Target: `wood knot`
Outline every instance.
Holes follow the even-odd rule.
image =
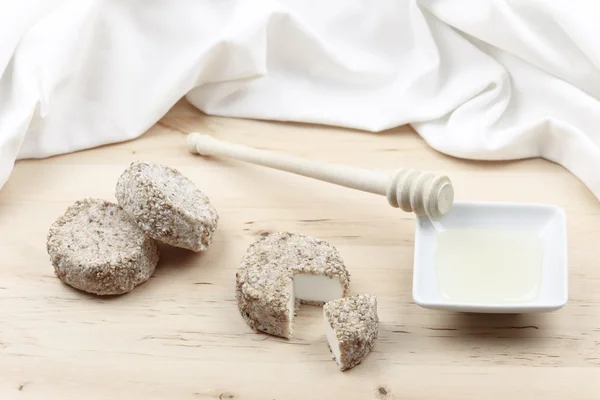
[[[234,395],[230,393],[226,392],[222,392],[224,393],[219,394],[219,400],[223,400],[234,399]]]
[[[381,387],[378,387],[376,392],[377,398],[382,399],[387,399],[391,397],[390,390],[389,390],[383,386],[379,386]]]

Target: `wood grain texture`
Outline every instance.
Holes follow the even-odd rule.
[[[578,180],[559,166],[540,160],[509,162],[469,162],[446,157],[430,149],[408,126],[377,134],[316,126],[239,120],[205,116],[182,101],[140,139],[50,159],[19,161],[0,197],[0,398],[5,399],[396,399],[499,399],[543,397],[547,399],[597,399],[600,394],[600,275],[597,252],[600,239],[600,204]],[[567,214],[570,270],[569,304],[558,312],[529,316],[465,315],[421,309],[411,300],[414,216],[388,206],[385,198],[261,167],[226,160],[201,158],[187,153],[184,136],[191,131],[205,132],[229,141],[357,167],[392,170],[401,166],[446,172],[452,179],[458,200],[547,202],[564,207]],[[173,166],[192,179],[210,198],[222,217],[212,246],[204,255],[162,246],[161,261],[152,279],[127,295],[107,299],[86,295],[64,285],[54,276],[45,247],[49,225],[74,201],[88,196],[113,200],[117,178],[133,159],[150,160]],[[375,350],[360,366],[342,374],[331,360],[323,332],[320,308],[303,306],[296,320],[295,338],[289,341],[252,332],[238,313],[234,297],[235,271],[248,245],[262,233],[279,230],[295,231],[325,239],[337,247],[351,272],[352,293],[371,292],[378,296],[381,327]]]

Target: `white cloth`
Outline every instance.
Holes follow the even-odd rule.
[[[458,157],[477,159],[510,159],[540,156],[566,166],[600,198],[600,3],[595,1],[507,0],[282,0],[278,1],[188,0],[0,0],[0,186],[7,180],[15,159],[48,156],[135,138],[157,121],[183,96],[205,112],[216,115],[319,123],[379,131],[409,122],[434,149]]]

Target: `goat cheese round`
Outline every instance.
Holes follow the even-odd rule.
[[[116,295],[130,292],[133,288],[149,279],[158,263],[159,254],[156,242],[145,234],[118,205],[104,200],[94,199],[86,199],[76,202],[67,208],[66,212],[51,225],[47,240],[47,250],[56,274],[61,281],[79,290],[100,295]]]
[[[346,296],[349,288],[350,276],[336,248],[325,241],[295,233],[277,232],[261,238],[249,246],[236,275],[236,297],[241,314],[251,328],[288,339],[292,336],[294,315],[300,303],[319,305],[331,300]]]
[[[119,204],[142,229],[155,240],[177,247],[185,248],[197,252],[206,250],[210,245],[219,220],[217,212],[210,202],[207,196],[197,189],[193,182],[178,171],[172,168],[148,162],[135,161],[123,173],[118,180],[116,188],[116,197]]]

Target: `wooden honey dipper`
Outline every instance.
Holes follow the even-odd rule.
[[[401,168],[390,174],[315,161],[292,156],[279,154],[241,145],[225,142],[204,134],[194,132],[187,135],[187,146],[190,153],[208,156],[227,157],[250,163],[285,171],[354,189],[386,196],[389,204],[406,212],[412,212],[420,216],[426,215],[433,220],[438,220],[450,210],[454,197],[454,190],[448,176],[406,168]]]

